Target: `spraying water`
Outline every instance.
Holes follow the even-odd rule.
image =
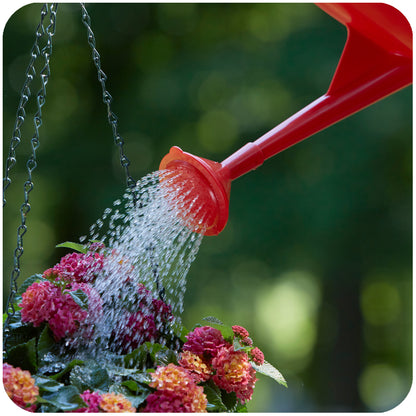
[[[180,325],[180,315],[183,310],[183,301],[186,288],[186,275],[199,249],[203,233],[196,233],[189,224],[204,224],[204,217],[198,213],[205,211],[189,207],[189,195],[183,193],[183,188],[171,172],[157,171],[146,176],[139,181],[134,189],[127,192],[122,199],[116,200],[111,208],[107,208],[101,218],[92,225],[88,239],[95,241],[95,249],[102,259],[89,295],[89,311],[86,320],[70,343],[80,353],[95,357],[104,356],[106,351],[118,354],[126,354],[146,341],[158,342],[174,348],[171,344],[174,329]],[[196,196],[191,205],[199,204]],[[171,186],[173,180],[176,186]],[[87,236],[80,239],[85,241]]]

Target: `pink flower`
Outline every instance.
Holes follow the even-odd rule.
[[[69,293],[61,293],[61,296],[53,298],[53,306],[54,314],[48,321],[50,329],[52,330],[55,340],[58,341],[64,337],[72,335],[79,328],[79,324],[85,320],[88,314],[86,310],[82,309],[72,298]]]
[[[210,357],[214,357],[217,353],[220,348],[228,344],[224,339],[221,333],[218,329],[213,328],[209,326],[205,326],[203,327],[198,327],[196,328],[186,336],[187,340],[183,347],[183,351],[189,351],[195,354],[200,355],[206,354]]]
[[[68,254],[61,258],[60,262],[53,267],[44,272],[43,277],[50,279],[54,277],[60,280],[71,282],[87,282],[85,283],[93,282],[98,273],[103,267],[103,255],[98,252],[79,253],[75,252]]]
[[[234,325],[233,327],[232,325],[232,329],[235,335],[241,337],[242,339],[250,337],[249,336],[249,332],[243,327],[238,325]]]
[[[93,325],[102,314],[102,302],[100,297],[90,284],[84,283],[73,283],[71,288],[59,293],[52,301],[53,305],[51,309],[53,315],[48,322],[56,341],[74,334],[80,328],[81,324],[85,323],[82,334],[88,337],[93,329]],[[75,302],[70,293],[81,289],[88,296],[88,310],[83,308]]]
[[[121,394],[109,393],[100,394],[96,392],[91,393],[88,389],[80,395],[83,400],[87,405],[87,407],[81,408],[74,411],[74,412],[89,413],[97,413],[102,412],[113,413],[117,413],[136,412],[136,409],[132,406],[131,402],[127,399]]]
[[[234,351],[233,347],[222,347],[218,352],[217,356],[212,359],[212,366],[217,373],[212,378],[216,385],[229,393],[231,392],[235,392],[237,396],[243,403],[251,398],[252,393],[256,379],[255,376],[255,370],[253,370],[248,360],[248,357],[246,353],[242,351]]]
[[[147,397],[146,401],[146,405],[142,412],[155,413],[186,413],[187,409],[185,408],[185,404],[182,400],[182,396],[171,391],[162,391],[158,390]]]
[[[257,346],[250,351],[251,358],[256,364],[261,365],[264,363],[264,354]]]
[[[34,282],[22,295],[22,301],[20,302],[22,322],[31,322],[35,327],[40,326],[43,322],[47,322],[53,333],[56,341],[66,336],[71,335],[78,329],[80,325],[89,316],[89,324],[98,318],[102,312],[101,298],[91,285],[84,283],[75,283],[71,285],[70,289],[63,290],[49,281]],[[88,309],[90,313],[78,305],[71,296],[70,291],[82,290],[88,297]]]
[[[256,377],[256,371],[251,367],[250,366],[249,375],[249,379],[247,384],[236,389],[236,395],[240,400],[243,404],[251,400],[257,378]]]
[[[86,390],[80,395],[82,399],[87,405],[87,407],[81,408],[74,411],[74,412],[89,413],[99,413],[100,411],[99,405],[101,401],[101,397],[99,393],[95,392],[90,392],[90,390]]]
[[[35,403],[39,394],[39,390],[35,383],[35,381],[27,370],[22,370],[18,367],[15,368],[7,363],[3,363],[3,383],[6,393],[13,402],[20,407],[28,411],[33,412],[37,409]]]
[[[252,346],[253,344],[253,342],[251,338],[249,337],[245,337],[247,338],[244,338],[240,341],[244,344],[248,346]]]
[[[49,320],[54,312],[53,307],[53,300],[60,295],[60,289],[48,281],[43,281],[41,282],[36,282],[29,286],[26,291],[22,295],[22,300],[19,304],[21,311],[22,322],[31,322],[36,328],[44,322]]]

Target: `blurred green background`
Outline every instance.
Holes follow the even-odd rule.
[[[288,378],[288,390],[260,375],[249,411],[385,411],[401,402],[410,388],[412,344],[412,98],[410,87],[285,151],[232,184],[229,224],[219,236],[203,238],[201,249],[189,273],[183,321],[190,328],[204,316],[214,315],[227,323],[245,325],[267,358]],[[107,86],[114,99],[113,110],[118,117],[132,176],[137,179],[158,168],[159,162],[173,144],[201,156],[220,161],[247,142],[251,142],[326,91],[347,37],[345,28],[312,4],[191,4],[87,4],[104,71],[108,76]],[[64,253],[54,245],[67,240],[77,241],[124,190],[124,175],[109,125],[78,4],[59,4],[47,94],[32,193],[22,260],[22,279],[54,265]],[[7,156],[19,98],[42,5],[30,4],[15,12],[4,29],[3,83],[4,123],[3,162]],[[25,165],[30,149],[33,107],[27,106],[28,115],[12,176],[3,217],[4,302],[7,297],[26,174]]]

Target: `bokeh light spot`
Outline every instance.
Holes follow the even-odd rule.
[[[256,303],[256,309],[257,319],[268,336],[278,355],[284,360],[290,361],[305,358],[312,350],[315,344],[317,332],[316,327],[317,314],[321,296],[319,287],[316,278],[312,275],[303,271],[292,271],[286,273],[279,278],[273,286],[265,288],[259,293]]]
[[[359,392],[363,401],[370,411],[378,411],[378,412],[390,410],[401,402],[405,397],[408,391],[408,387],[406,382],[397,370],[391,366],[384,364],[373,364],[366,367],[362,373],[359,380]]]

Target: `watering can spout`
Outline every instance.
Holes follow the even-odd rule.
[[[379,3],[323,3],[318,6],[346,26],[348,31],[347,40],[337,68],[327,92],[304,108],[253,142],[248,143],[220,163],[215,162],[192,155],[174,146],[162,160],[159,169],[179,173],[174,182],[176,190],[181,187],[190,195],[187,201],[202,209],[204,215],[194,213],[193,218],[198,219],[191,225],[196,231],[208,235],[215,235],[222,231],[228,219],[228,209],[231,181],[258,167],[267,159],[297,143],[385,97],[411,84],[412,80],[412,32],[409,24],[402,14],[391,6]],[[194,203],[199,197],[199,203]]]

